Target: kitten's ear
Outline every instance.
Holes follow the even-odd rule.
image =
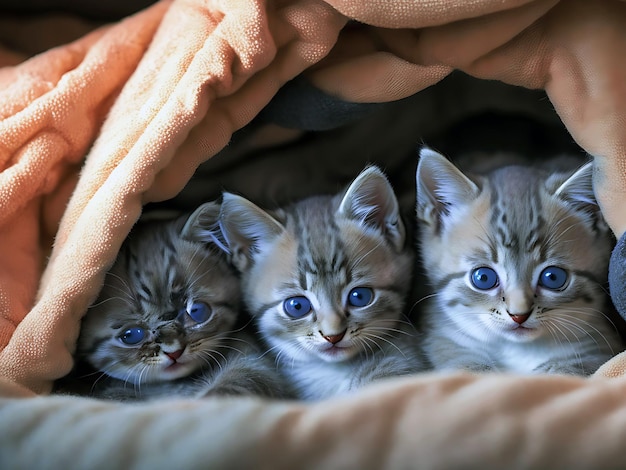
[[[449,207],[469,202],[477,196],[480,188],[443,155],[427,147],[423,147],[420,151],[420,156],[416,174],[417,217],[424,222],[435,227],[439,224],[442,216],[448,213]]]
[[[604,231],[610,231],[603,217],[593,189],[593,163],[589,162],[581,167],[562,183],[558,185],[562,180],[557,174],[548,179],[548,186],[553,183],[554,187],[558,186],[554,193],[554,195],[566,201],[573,206],[576,210],[581,211],[591,216],[595,227]]]
[[[219,226],[220,205],[216,202],[207,202],[198,207],[188,218],[181,231],[181,237],[189,240],[207,243],[213,243],[224,251],[228,252],[221,234]]]
[[[593,162],[588,162],[575,172],[554,191],[554,195],[571,202],[585,204],[597,205],[593,187]],[[549,185],[552,178],[559,178],[555,176],[548,180]]]
[[[338,213],[349,218],[357,220],[361,223],[379,229],[389,238],[396,249],[402,250],[405,240],[405,229],[400,217],[398,201],[392,187],[383,172],[375,166],[371,166],[362,171],[347,189],[339,206]]]
[[[263,250],[265,244],[270,242],[284,231],[283,225],[262,209],[243,197],[230,193],[224,193],[221,207],[220,220],[220,226],[226,242],[231,252],[233,264],[241,271],[245,271],[251,264],[255,254]]]

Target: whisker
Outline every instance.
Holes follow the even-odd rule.
[[[367,361],[369,358],[369,354],[367,353],[371,353],[373,357],[375,355],[375,351],[374,350],[367,340],[369,338],[358,336],[360,337],[355,337],[355,342],[359,345],[359,349],[365,353],[365,357]]]
[[[582,333],[592,339],[599,349],[600,345],[594,335],[588,330],[591,330],[597,334],[601,338],[611,351],[612,355],[616,353],[613,349],[612,345],[603,333],[591,323],[581,319],[575,318],[587,328],[584,328],[576,323],[573,318],[566,315],[561,315],[557,314],[552,316],[552,320],[555,322],[561,322],[564,326],[569,325],[574,328],[576,328]]]
[[[404,353],[397,345],[381,336],[377,335],[371,334],[370,335],[368,331],[368,336],[369,336],[385,342],[395,349],[405,358],[407,357]],[[382,346],[381,348],[380,347],[381,351],[383,350]]]
[[[246,355],[244,351],[233,346],[227,345],[228,344],[223,344],[219,346],[222,347],[220,348],[231,350],[236,352],[242,355]],[[246,344],[248,344],[247,342]]]
[[[428,295],[427,295],[414,302],[409,309],[409,315],[413,313],[415,308],[421,303],[430,299],[438,297],[438,293],[433,293]]]
[[[361,264],[369,255],[381,246],[383,245],[383,240],[380,240],[370,249],[365,253],[363,254],[359,254],[357,258],[353,262],[352,266],[357,266]]]

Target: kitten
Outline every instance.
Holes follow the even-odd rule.
[[[124,400],[149,399],[174,395],[200,397],[208,395],[253,394],[278,397],[289,395],[271,360],[260,357],[261,352],[254,344],[253,338],[240,331],[237,325],[240,309],[240,290],[238,274],[230,264],[215,234],[219,212],[219,204],[211,202],[202,205],[191,215],[168,220],[144,220],[135,227],[122,247],[118,258],[106,277],[104,286],[97,300],[84,317],[78,342],[77,358],[109,377],[100,377],[92,387],[91,394],[101,398]]]
[[[224,194],[220,219],[222,231],[231,251],[233,262],[242,273],[242,289],[245,304],[255,318],[260,333],[269,345],[284,373],[292,381],[301,399],[320,399],[351,391],[380,378],[418,372],[424,368],[421,354],[416,345],[415,332],[403,317],[406,296],[411,283],[413,253],[407,241],[395,194],[384,174],[377,167],[369,167],[343,192],[335,196],[314,196],[268,213],[242,197],[229,193]]]
[[[425,147],[421,152],[417,172],[417,212],[424,272],[429,276],[434,290],[434,297],[424,311],[424,348],[435,369],[497,370],[524,373],[559,373],[589,375],[612,356],[623,349],[618,333],[604,312],[610,310],[606,288],[608,260],[613,246],[613,239],[596,203],[592,186],[592,164],[588,163],[576,171],[565,173],[530,167],[508,166],[490,171],[484,175],[467,176],[441,155]]]

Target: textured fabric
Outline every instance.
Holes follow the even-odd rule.
[[[452,376],[426,376],[395,381],[366,390],[349,399],[336,399],[305,406],[295,403],[278,403],[241,399],[215,399],[203,401],[170,401],[140,405],[124,405],[57,396],[0,399],[0,468],[103,469],[175,468],[340,469],[398,469],[407,468],[446,469],[559,468],[578,469],[623,467],[623,444],[626,437],[626,379],[591,381],[564,377]]]
[[[626,318],[626,289],[623,288],[626,283],[626,234],[624,234],[618,241],[613,251],[610,262],[609,269],[609,285],[612,298],[615,306],[622,317]]]
[[[166,442],[195,463],[208,461],[236,466],[254,458],[291,468],[298,455],[318,467],[396,468],[419,461],[436,469],[476,462],[476,467],[531,466],[610,467],[622,462],[620,454],[626,431],[623,378],[605,379],[625,373],[626,358],[618,355],[589,380],[560,377],[419,377],[356,395],[352,400],[306,405],[222,400],[141,406],[115,405],[47,395],[54,381],[69,372],[81,316],[97,294],[106,271],[145,204],[168,200],[184,189],[199,165],[223,150],[235,132],[250,123],[285,84],[299,75],[322,96],[337,99],[346,114],[334,116],[331,98],[313,122],[302,119],[294,125],[324,130],[363,117],[380,104],[421,94],[456,68],[476,77],[544,90],[575,141],[595,157],[595,188],[605,216],[618,238],[626,232],[624,201],[626,189],[626,61],[626,3],[616,0],[418,0],[412,1],[308,0],[262,1],[176,0],[160,2],[122,21],[80,35],[77,40],[49,50],[28,43],[46,35],[0,35],[0,361],[1,467],[32,467],[44,452],[59,463],[109,462],[119,446],[137,467],[150,462]],[[617,300],[623,288],[623,279],[612,274],[611,291]],[[263,165],[251,150],[236,166]],[[624,261],[619,250],[612,260],[613,274]],[[319,103],[302,94],[305,109]],[[277,123],[292,120],[274,110]],[[135,424],[120,433],[120,421]],[[25,60],[30,51],[43,53]],[[72,430],[59,437],[58,428]]]
[[[609,287],[614,306],[622,317],[626,319],[626,289],[623,288],[626,283],[626,232],[618,240],[611,257],[609,267]],[[596,373],[597,376],[617,377],[626,375],[626,353],[621,353],[603,366]]]

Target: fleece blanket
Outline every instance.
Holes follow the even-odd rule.
[[[32,34],[0,34],[0,468],[200,467],[323,468],[592,467],[619,467],[626,428],[626,354],[617,355],[589,379],[554,376],[518,377],[503,375],[426,375],[379,384],[351,397],[307,405],[247,399],[219,399],[197,402],[173,400],[139,405],[104,403],[88,399],[49,395],[53,382],[69,372],[82,315],[95,297],[121,243],[147,204],[174,200],[190,188],[199,173],[217,182],[218,169],[234,165],[255,168],[264,148],[294,141],[304,130],[335,128],[382,105],[422,96],[456,70],[477,78],[543,91],[573,139],[594,158],[594,187],[604,215],[619,241],[611,259],[610,290],[617,309],[626,316],[626,209],[626,62],[626,3],[618,0],[414,0],[410,1],[302,0],[267,1],[163,0],[123,20],[94,29],[89,23],[73,22],[71,32],[52,17],[35,26],[24,18],[3,19],[7,31],[53,31],[42,44],[34,44]],[[256,183],[260,192],[273,184],[268,178]],[[323,169],[309,175],[324,181]]]

